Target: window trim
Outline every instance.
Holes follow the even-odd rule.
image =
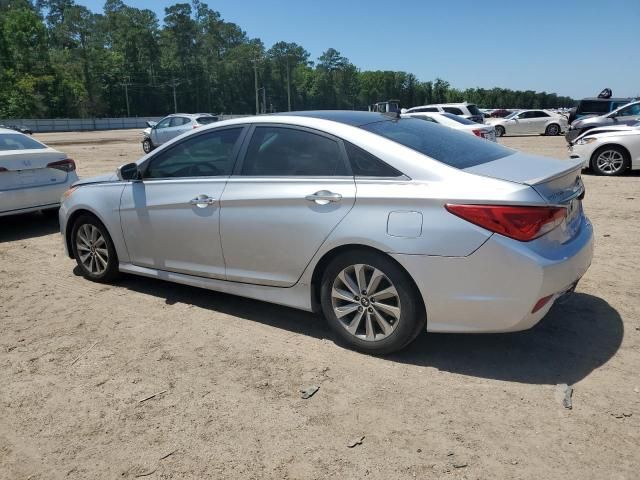
[[[141,173],[141,181],[145,182],[150,181],[154,182],[161,181],[166,181],[184,179],[212,179],[229,178],[233,173],[238,162],[240,149],[244,142],[249,125],[245,124],[235,124],[221,127],[198,131],[195,134],[189,135],[177,142],[169,144],[165,147],[164,145],[151,156],[138,165]],[[172,177],[150,178],[146,177],[150,163],[154,161],[159,156],[171,151],[185,142],[204,135],[215,133],[237,128],[241,129],[238,137],[231,153],[232,168],[230,175],[210,176]]]
[[[271,123],[262,122],[251,124],[244,138],[233,170],[231,174],[231,178],[244,179],[307,179],[322,178],[335,179],[354,178],[343,141],[342,139],[326,132],[308,127],[283,123]],[[325,176],[309,175],[281,175],[277,176],[265,175],[242,175],[241,173],[252,137],[258,127],[279,128],[302,131],[324,137],[337,143],[340,153],[341,158],[345,167],[346,175]]]

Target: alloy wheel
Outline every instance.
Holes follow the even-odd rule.
[[[84,268],[93,275],[101,275],[106,271],[109,260],[109,254],[106,241],[99,229],[95,226],[90,224],[83,224],[78,228],[76,236],[76,247],[79,259]]]
[[[615,150],[605,150],[599,154],[596,160],[596,166],[602,173],[611,175],[618,173],[623,167],[624,163],[624,159],[621,153]]]
[[[331,299],[333,310],[341,325],[352,335],[365,341],[379,341],[389,336],[396,329],[401,317],[401,308],[400,299],[397,289],[391,281],[383,272],[376,268],[365,264],[357,264],[346,267],[338,274],[333,283],[331,291]]]

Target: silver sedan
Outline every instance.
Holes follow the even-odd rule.
[[[531,328],[547,313],[556,299],[572,291],[592,260],[593,229],[582,209],[581,163],[531,156],[428,122],[376,113],[330,111],[251,117],[220,122],[178,137],[137,162],[120,167],[116,173],[78,182],[66,195],[59,214],[66,249],[88,279],[101,282],[111,281],[121,272],[161,279],[323,313],[341,343],[367,353],[384,354],[406,347],[424,329],[433,332],[507,332]]]

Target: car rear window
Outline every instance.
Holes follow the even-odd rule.
[[[604,114],[609,112],[611,107],[611,101],[581,101],[577,109],[577,113],[582,114]]]
[[[461,124],[466,125],[478,125],[477,123],[460,116],[454,114],[448,113],[442,113],[441,115],[446,117]]]
[[[462,169],[478,165],[511,155],[513,151],[496,143],[487,141],[452,129],[421,120],[408,118],[378,122],[363,125],[360,128],[379,135],[412,149],[450,166]]]
[[[200,117],[196,119],[197,123],[202,124],[200,125],[205,125],[216,122],[217,121],[217,117],[211,116],[206,116],[204,117]]]
[[[7,134],[0,134],[0,151],[35,149],[43,149],[47,147],[33,139],[24,135],[16,133],[16,134],[9,133]]]
[[[469,104],[468,103],[467,108],[472,115],[476,115],[478,116],[483,114],[479,111],[479,110],[475,104]]]
[[[445,112],[457,115],[462,115],[464,114],[462,110],[460,108],[454,107],[443,107],[443,109]]]

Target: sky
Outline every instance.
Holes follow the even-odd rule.
[[[413,73],[423,82],[439,77],[457,88],[494,87],[552,92],[577,98],[596,95],[605,87],[611,88],[615,96],[640,96],[640,0],[484,0],[262,0],[200,0],[221,13],[224,20],[236,23],[252,38],[260,38],[267,48],[279,41],[296,42],[310,52],[313,61],[331,46],[362,70],[400,70]],[[123,0],[127,5],[154,10],[162,23],[165,7],[180,2],[167,0]],[[105,0],[75,0],[96,12],[101,12]]]

